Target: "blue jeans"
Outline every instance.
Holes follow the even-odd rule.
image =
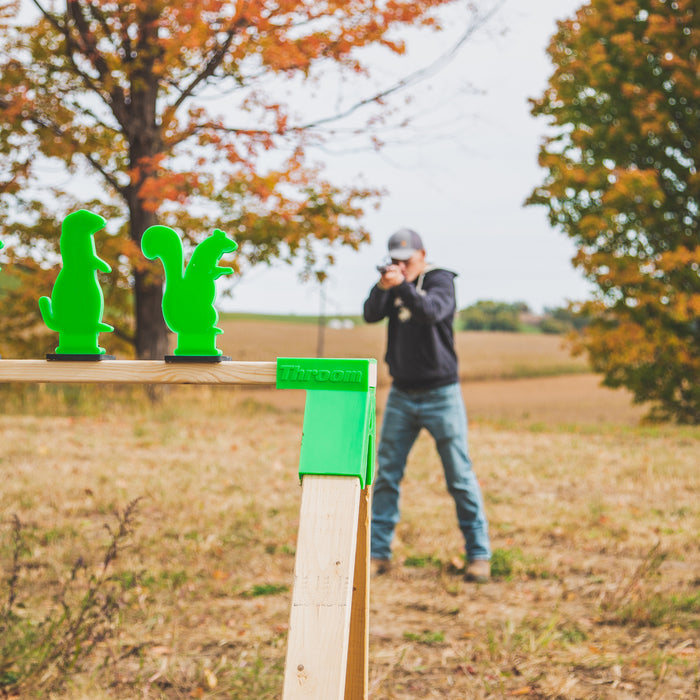
[[[433,437],[442,463],[448,490],[455,502],[458,524],[464,536],[467,560],[489,559],[491,555],[488,530],[480,487],[472,468],[467,445],[467,420],[460,385],[456,383],[436,389],[421,391],[404,391],[391,387],[385,409],[378,452],[378,470],[373,487],[371,535],[371,557],[389,560],[395,527],[399,520],[399,507],[400,483],[403,477],[408,455],[421,429],[425,427]]]

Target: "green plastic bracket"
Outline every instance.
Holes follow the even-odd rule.
[[[372,483],[375,467],[376,415],[376,359],[339,359],[277,358],[277,389],[302,389],[307,391],[304,417],[299,469],[300,478],[305,475],[348,476],[359,477],[362,489]]]

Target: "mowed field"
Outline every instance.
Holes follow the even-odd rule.
[[[446,698],[700,698],[700,573],[699,428],[642,425],[643,409],[633,406],[626,392],[607,390],[551,336],[461,333],[458,338],[464,393],[470,421],[470,452],[484,492],[494,551],[494,581],[477,586],[462,581],[462,543],[431,438],[422,434],[411,454],[403,491],[394,570],[371,581],[370,698]],[[19,691],[0,673],[0,697],[88,700],[147,698],[279,698],[281,693],[301,490],[296,473],[303,416],[304,392],[243,388],[175,387],[153,407],[139,389],[3,388],[0,455],[0,615],[7,613],[10,590],[16,615],[29,624],[56,608],[60,590],[68,607],[75,606],[91,576],[98,575],[118,513],[139,498],[131,534],[109,568],[111,590],[121,600],[118,618],[63,682],[50,666]],[[290,322],[226,321],[219,346],[236,360],[272,360],[279,356],[315,356],[317,328]],[[384,328],[363,326],[344,330],[325,329],[324,350],[328,356],[379,358],[378,423],[389,382],[382,364]],[[21,522],[21,549],[15,539],[14,516]]]

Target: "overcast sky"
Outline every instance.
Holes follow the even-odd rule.
[[[575,251],[567,237],[550,227],[543,207],[523,207],[523,202],[545,174],[537,165],[537,151],[547,124],[530,116],[527,98],[540,96],[552,69],[545,50],[557,20],[571,16],[583,0],[540,0],[528,3],[507,0],[496,19],[463,46],[456,59],[416,90],[412,109],[420,115],[415,145],[390,145],[378,153],[367,150],[334,156],[322,155],[334,184],[352,184],[358,181],[387,191],[379,210],[368,212],[364,221],[374,240],[358,252],[342,251],[326,285],[325,311],[328,315],[360,313],[365,296],[378,277],[374,267],[386,254],[386,239],[396,229],[407,226],[421,233],[430,261],[456,271],[458,306],[462,309],[478,300],[525,301],[535,311],[589,296],[589,287],[569,262]],[[321,308],[319,285],[299,283],[296,270],[277,263],[271,268],[255,268],[236,285],[233,298],[222,305],[227,311],[314,314]],[[461,29],[457,26],[438,39],[427,36],[413,43],[407,66],[424,64],[439,55]]]

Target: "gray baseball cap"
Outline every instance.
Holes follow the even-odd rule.
[[[407,228],[402,228],[390,236],[388,243],[388,253],[391,258],[397,260],[407,260],[412,257],[415,252],[424,249],[423,243],[417,232]]]

